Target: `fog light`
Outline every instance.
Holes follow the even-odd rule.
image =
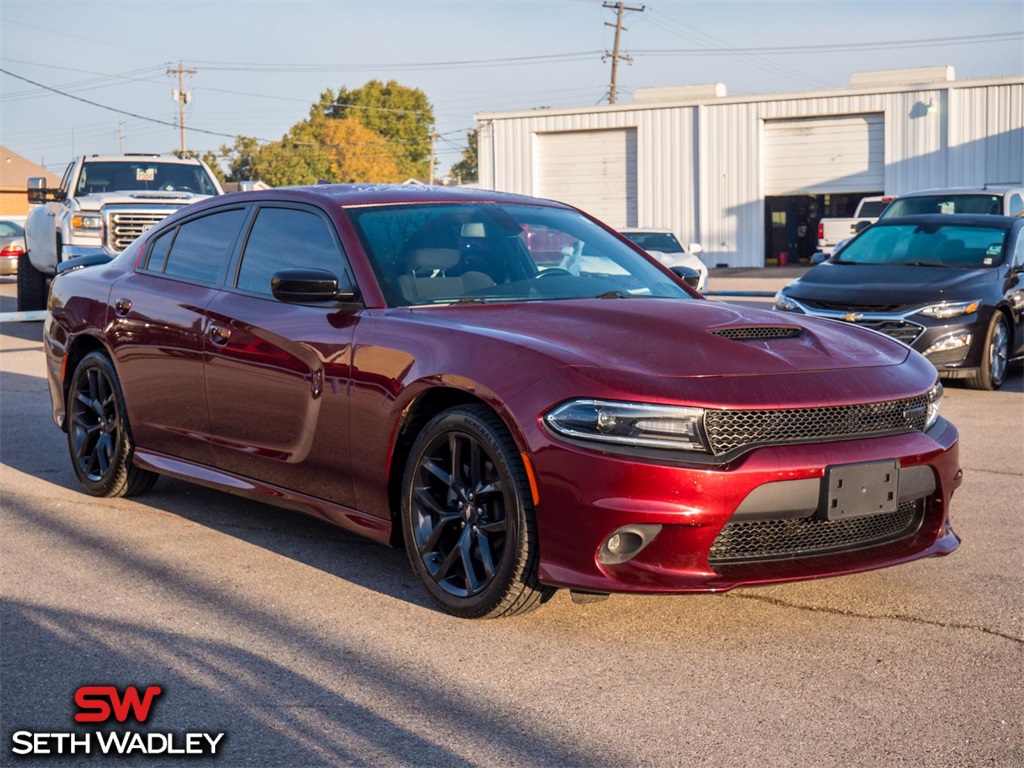
[[[598,553],[599,562],[606,565],[610,565],[623,563],[633,558],[643,550],[657,535],[661,529],[661,525],[639,524],[632,524],[619,528],[608,537]]]
[[[972,339],[972,333],[958,332],[942,338],[930,346],[925,352],[925,357],[935,353],[948,351],[968,347]]]

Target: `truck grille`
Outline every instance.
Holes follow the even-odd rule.
[[[909,536],[917,531],[923,518],[924,500],[901,503],[895,512],[842,520],[825,520],[812,517],[803,518],[738,521],[726,524],[714,541],[709,554],[709,564],[726,563],[730,564],[821,555],[875,546]]]
[[[147,212],[123,211],[115,210],[107,213],[108,246],[114,251],[121,252],[136,239],[165,218],[174,211]]]
[[[927,394],[912,398],[869,404],[809,408],[762,410],[707,410],[703,419],[712,454],[719,456],[742,447],[763,444],[780,444],[842,438],[872,434],[923,431],[927,416]]]

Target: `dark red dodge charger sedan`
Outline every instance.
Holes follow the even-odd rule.
[[[314,515],[378,541],[404,547],[426,592],[443,609],[462,617],[498,617],[530,610],[562,586],[581,599],[613,592],[684,593],[851,573],[953,552],[959,541],[949,525],[950,498],[961,480],[956,429],[939,415],[941,392],[934,368],[916,352],[888,337],[829,321],[767,312],[703,300],[678,278],[605,226],[568,205],[497,193],[409,186],[322,186],[230,195],[190,206],[160,223],[109,263],[68,262],[52,283],[45,334],[54,419],[67,433],[73,467],[86,491],[99,496],[138,495],[164,473]]]

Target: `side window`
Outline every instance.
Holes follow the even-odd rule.
[[[148,270],[159,272],[163,272],[166,264],[168,253],[178,228],[175,227],[161,236],[153,242],[145,267]]]
[[[71,175],[76,164],[75,160],[68,165],[60,184],[60,188],[66,195],[69,188]]]
[[[166,257],[163,272],[168,275],[206,284],[218,283],[222,270],[229,259],[231,246],[245,217],[245,209],[235,209],[215,213],[188,221],[178,227],[178,232]],[[156,268],[152,253],[149,262]]]
[[[1015,193],[1011,195],[1009,203],[1008,215],[1013,216],[1020,216],[1024,215],[1024,198],[1020,193]]]
[[[1023,229],[1018,230],[1013,263],[1013,266],[1018,267],[1024,266],[1024,227]]]
[[[331,225],[319,215],[299,209],[266,207],[260,209],[248,236],[237,277],[236,288],[270,296],[271,275],[281,270],[292,268],[317,268],[332,272],[340,279],[345,271],[346,263],[331,232]]]

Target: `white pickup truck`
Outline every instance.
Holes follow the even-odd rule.
[[[863,227],[876,221],[881,213],[894,198],[890,196],[868,196],[861,200],[852,218],[825,218],[820,220],[818,227],[818,250],[827,256],[831,254],[838,243],[851,237],[859,232]]]
[[[27,192],[29,203],[34,205],[25,222],[26,252],[18,258],[17,303],[19,312],[46,309],[48,279],[55,274],[57,263],[85,255],[102,254],[113,257],[152,226],[184,206],[223,192],[215,176],[205,164],[196,159],[180,159],[155,155],[129,155],[79,157],[70,163],[57,189],[47,189],[43,178],[29,178]]]

